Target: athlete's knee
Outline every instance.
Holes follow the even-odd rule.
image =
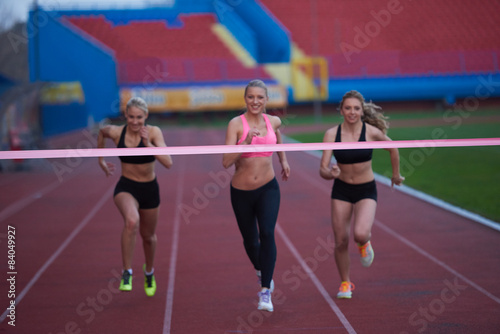
[[[129,233],[133,233],[133,234],[137,233],[138,227],[139,229],[139,224],[140,222],[138,217],[137,217],[130,216],[125,218],[125,230]]]
[[[143,240],[144,243],[148,244],[152,244],[156,243],[157,239],[157,235],[155,234],[146,234],[142,233],[141,236]]]
[[[369,241],[371,237],[371,232],[368,230],[364,230],[366,231],[358,231],[354,233],[354,241],[359,244],[363,245]]]
[[[244,238],[243,244],[244,244],[245,249],[250,250],[256,249],[259,248],[259,240],[252,238]]]
[[[349,237],[348,235],[342,235],[340,236],[335,236],[335,250],[340,251],[348,251]]]
[[[259,236],[261,243],[270,242],[274,242],[275,239],[274,228],[270,227],[265,227],[267,228],[261,228],[259,232]]]

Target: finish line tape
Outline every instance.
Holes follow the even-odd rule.
[[[441,147],[480,146],[495,146],[500,145],[500,138],[478,138],[476,139],[451,139],[429,140],[385,141],[355,142],[306,143],[273,144],[257,145],[218,145],[196,146],[158,147],[136,148],[92,148],[72,149],[38,150],[0,151],[0,159],[31,159],[54,158],[93,157],[126,156],[161,155],[181,155],[214,154],[233,153],[289,151],[309,151],[324,150],[363,149],[370,148],[374,149],[397,148]]]

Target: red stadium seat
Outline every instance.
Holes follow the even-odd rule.
[[[384,0],[356,0],[348,1],[314,0],[291,1],[285,0],[260,0],[291,33],[292,40],[308,55],[318,55],[331,58],[330,76],[343,75],[375,75],[382,74],[393,75],[395,71],[414,74],[472,72],[490,70],[494,65],[487,51],[494,50],[500,52],[500,4],[497,0],[484,2],[479,5],[473,0],[456,1],[452,0],[430,0],[398,2],[398,6],[387,8],[390,3],[397,3]],[[351,64],[342,63],[342,47],[348,45],[357,49]],[[399,53],[401,68],[388,66],[386,57],[388,52]],[[466,62],[460,59],[462,51],[473,53],[466,53]],[[362,55],[370,53],[371,60]],[[484,53],[473,56],[474,52]]]
[[[212,14],[194,14],[192,15],[180,15],[176,26],[168,27],[166,20],[148,21],[140,20],[132,21],[127,24],[114,26],[103,16],[70,17],[66,18],[76,26],[115,51],[119,66],[119,82],[124,83],[155,83],[168,82],[177,83],[207,81],[247,80],[255,78],[255,74],[264,79],[270,78],[265,71],[245,68],[233,55],[211,30],[211,26],[216,22],[216,17]]]

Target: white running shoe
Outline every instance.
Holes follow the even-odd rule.
[[[269,289],[264,288],[261,292],[258,293],[259,298],[258,309],[258,310],[262,310],[270,312],[273,312],[273,305],[271,299],[271,293]]]
[[[263,288],[262,287],[261,272],[262,271],[257,270],[256,273],[258,277],[258,279],[259,287]],[[275,286],[274,281],[272,278],[270,285],[270,287],[269,289],[272,294],[274,291]]]
[[[370,241],[369,241],[364,245],[362,246],[358,244],[358,248],[361,256],[361,258],[360,258],[362,266],[367,267],[368,267],[372,264],[374,257],[374,252]]]
[[[339,288],[339,292],[337,294],[337,298],[339,298],[350,299],[352,296],[352,292],[354,289],[355,288],[353,283],[351,282],[343,281],[340,286]]]

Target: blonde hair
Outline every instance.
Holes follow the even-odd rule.
[[[246,96],[248,88],[253,87],[258,87],[264,89],[267,98],[268,96],[268,91],[267,87],[263,81],[258,79],[256,79],[251,81],[250,81],[245,88],[244,95],[245,96]]]
[[[340,103],[340,109],[341,111],[345,100],[349,98],[354,98],[358,99],[361,103],[363,111],[362,120],[363,121],[378,128],[385,134],[389,128],[389,124],[387,121],[388,117],[383,115],[381,107],[371,102],[366,102],[362,94],[354,90],[352,90],[345,93]]]
[[[143,99],[139,97],[132,97],[127,103],[125,112],[126,111],[127,113],[128,111],[131,107],[136,107],[140,109],[145,112],[146,116],[148,113],[148,106],[144,99]]]

